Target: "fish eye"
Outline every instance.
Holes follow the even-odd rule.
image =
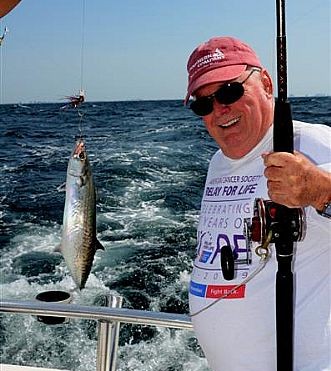
[[[82,153],[79,153],[79,158],[83,160],[85,159],[85,155],[84,152],[80,152]]]

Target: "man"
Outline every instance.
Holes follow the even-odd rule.
[[[307,230],[305,239],[295,245],[294,268],[296,280],[295,287],[295,328],[294,355],[295,371],[326,371],[330,366],[330,337],[328,323],[330,300],[329,274],[331,241],[330,227],[331,207],[331,129],[325,126],[294,121],[294,153],[272,153],[272,127],[274,112],[273,82],[270,76],[253,50],[242,41],[229,37],[216,37],[197,47],[188,60],[188,88],[185,104],[192,95],[191,109],[202,118],[209,133],[220,148],[212,158],[209,167],[202,201],[198,232],[198,247],[191,278],[189,299],[192,319],[197,337],[203,349],[209,364],[214,371],[276,371],[275,316],[275,276],[277,265],[273,243],[269,247],[267,259],[263,259],[247,246],[243,233],[244,225],[243,219],[252,217],[255,198],[269,199],[289,207],[305,207]],[[233,280],[222,271],[220,260],[221,250],[224,245],[231,246],[235,259],[235,272]]]

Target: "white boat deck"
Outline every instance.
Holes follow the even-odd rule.
[[[46,368],[34,367],[22,366],[16,365],[0,364],[0,371],[70,371],[68,370],[59,370]]]

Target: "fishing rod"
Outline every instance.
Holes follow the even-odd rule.
[[[276,333],[277,355],[277,371],[293,371],[293,328],[294,320],[293,283],[292,261],[294,244],[291,231],[287,230],[289,229],[292,217],[292,212],[284,206],[275,204],[277,232],[279,235],[275,242],[276,256],[278,267],[276,275]],[[287,57],[285,11],[285,0],[276,0],[277,34],[277,80],[278,96],[275,102],[273,136],[273,144],[275,152],[288,152],[293,153],[293,124],[290,104],[287,97]],[[278,222],[283,219],[283,224]]]
[[[294,243],[303,240],[305,233],[305,223],[304,212],[302,208],[288,208],[272,201],[259,198],[254,202],[254,215],[251,221],[247,221],[246,235],[247,245],[252,241],[264,244],[270,236],[269,242],[275,245],[277,263],[276,282],[276,333],[277,355],[277,371],[293,371],[293,327],[294,322],[293,277],[292,266]],[[275,101],[273,133],[273,152],[282,152],[293,153],[294,149],[293,138],[293,124],[290,104],[287,95],[287,65],[285,19],[285,0],[276,0],[277,32],[277,81],[278,95]]]
[[[293,291],[294,281],[292,269],[292,265],[294,242],[304,239],[304,215],[302,209],[290,209],[282,205],[271,203],[268,208],[273,209],[274,217],[269,226],[273,233],[278,267],[276,274],[276,333],[277,355],[277,371],[293,371],[293,366],[294,308]],[[277,34],[277,81],[278,95],[275,101],[273,135],[273,142],[274,152],[284,152],[293,153],[294,148],[293,139],[293,124],[290,104],[287,95],[287,57],[286,34],[285,7],[285,0],[276,0]]]
[[[273,137],[274,152],[286,152],[293,153],[293,124],[290,104],[287,95],[287,55],[286,34],[285,11],[285,0],[276,0],[277,33],[277,79],[278,97],[275,102]]]

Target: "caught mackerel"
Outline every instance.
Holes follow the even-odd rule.
[[[63,256],[74,281],[80,290],[84,288],[91,269],[95,253],[97,249],[104,249],[100,242],[96,239],[96,199],[95,190],[92,173],[86,150],[84,141],[81,137],[77,142],[68,163],[66,183],[66,194],[63,218],[62,240],[59,249]]]

